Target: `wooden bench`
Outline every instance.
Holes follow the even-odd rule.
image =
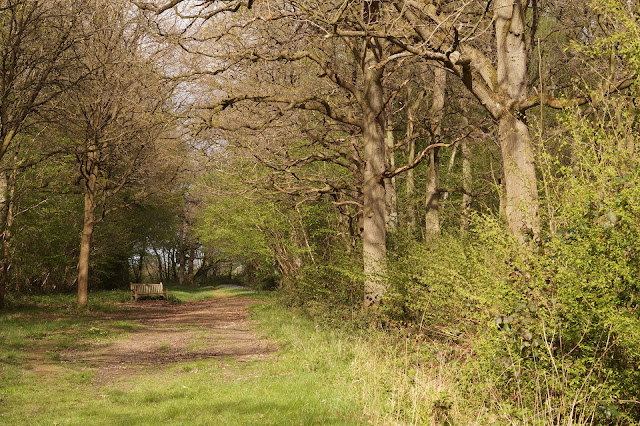
[[[168,300],[168,290],[163,288],[162,281],[158,284],[130,283],[131,289],[131,297],[133,301],[137,301],[138,297],[145,296],[162,296],[166,300]]]

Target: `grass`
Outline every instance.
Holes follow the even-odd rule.
[[[243,287],[228,286],[208,286],[193,288],[195,287],[183,286],[168,286],[169,294],[169,300],[176,303],[190,302],[207,299],[212,297],[211,291],[215,291],[215,298],[223,298],[241,296],[248,296],[264,298],[268,296],[264,293],[259,293]]]
[[[122,299],[122,295],[96,293],[91,295],[93,303],[89,309],[76,310],[71,305],[72,297],[39,298],[35,301],[24,301],[20,308],[0,315],[0,424],[67,424],[71,425],[112,424],[249,424],[367,424],[359,396],[355,394],[350,366],[355,355],[335,334],[318,332],[312,322],[292,315],[273,303],[258,304],[250,309],[258,331],[278,342],[283,349],[267,357],[246,362],[214,359],[175,364],[154,369],[142,369],[132,374],[105,381],[100,380],[98,369],[61,362],[59,351],[84,341],[107,342],[123,332],[135,331],[139,325],[132,321],[101,321],[100,312],[118,310],[116,302]],[[236,297],[246,294],[245,290],[234,288],[202,289],[170,289],[170,293],[180,302],[200,300],[206,297]],[[35,362],[21,363],[39,352],[44,352]]]
[[[73,296],[42,298],[0,315],[0,418],[0,424],[158,424],[333,424],[497,424],[500,419],[458,392],[459,366],[455,358],[440,363],[437,356],[447,348],[430,347],[430,353],[416,353],[414,343],[400,336],[391,336],[389,332],[369,330],[364,334],[321,326],[304,315],[293,313],[277,303],[252,304],[250,311],[257,332],[277,344],[280,350],[266,358],[242,362],[216,359],[177,363],[159,368],[141,368],[128,375],[103,380],[96,365],[67,363],[61,354],[70,349],[82,349],[89,345],[103,345],[137,331],[142,325],[128,320],[109,321],[101,319],[102,313],[118,311],[118,300],[126,300],[128,292],[91,294],[92,305],[86,309],[72,308]],[[201,288],[170,288],[170,295],[176,303],[186,303],[212,297],[223,298],[234,297],[269,298],[243,289],[205,287]],[[184,323],[178,327],[190,332],[207,333],[198,324]],[[170,344],[160,339],[153,348],[160,353],[170,353]],[[189,350],[199,350],[196,340],[189,345]]]

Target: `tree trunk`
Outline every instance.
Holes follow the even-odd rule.
[[[175,282],[175,280],[177,280],[178,271],[177,273],[177,255],[176,250],[177,249],[173,248],[168,251],[170,251],[171,265],[171,280],[168,282]]]
[[[407,109],[407,124],[406,128],[407,150],[407,164],[412,164],[415,160],[415,141],[414,137],[415,117],[415,112],[419,107],[425,94],[424,90],[419,92],[415,100],[412,100],[412,91],[410,85],[407,90],[407,102],[409,105]],[[416,225],[415,190],[415,178],[414,169],[412,168],[407,171],[406,178],[407,215],[407,227],[408,235],[413,235],[416,229]]]
[[[364,82],[363,117],[364,158],[365,163],[363,193],[364,197],[363,226],[363,253],[365,281],[364,286],[364,307],[370,307],[380,303],[386,288],[385,278],[386,268],[385,188],[382,176],[385,170],[385,141],[382,115],[384,104],[382,81],[383,68],[378,66],[378,57],[381,50],[378,40],[370,38],[367,42],[363,65]]]
[[[0,186],[1,208],[2,223],[5,228],[7,227],[6,223],[7,223],[9,201],[8,192],[8,182],[6,172],[0,174]],[[0,276],[0,309],[3,309],[5,306],[5,295],[7,291],[8,287],[8,276],[4,274],[4,267]],[[3,265],[6,261],[3,257],[2,261]]]
[[[165,254],[166,258],[165,278],[161,281],[165,283],[171,282],[173,266],[174,266],[172,253],[171,250],[164,248],[163,250]]]
[[[386,210],[386,231],[392,233],[397,230],[398,218],[396,184],[396,178],[394,177],[384,179]],[[385,143],[386,147],[386,153],[387,165],[390,170],[395,169],[395,156],[393,148],[394,148],[395,142],[392,128],[390,123],[387,124]]]
[[[179,256],[178,279],[179,285],[183,286],[185,282],[186,264],[186,256],[185,237],[186,219],[180,227],[179,236]]]
[[[189,250],[188,262],[187,277],[187,284],[190,286],[194,286],[194,261],[196,250],[195,241],[190,241]]]
[[[413,169],[408,169],[406,176],[406,186],[405,188],[407,200],[407,229],[408,235],[413,235],[416,229],[416,213],[414,196],[415,198],[415,175]],[[407,164],[412,164],[415,160],[415,142],[412,137],[408,139],[407,154]]]
[[[134,270],[135,279],[138,283],[142,282],[142,275],[145,257],[146,257],[147,246],[146,237],[142,244],[142,247],[139,254],[139,262],[137,266],[136,270]]]
[[[439,148],[429,151],[429,160],[426,184],[425,206],[426,210],[425,217],[425,228],[427,240],[434,238],[440,234],[439,210],[439,203],[440,199],[439,190]]]
[[[78,265],[78,283],[77,304],[80,306],[86,306],[88,301],[88,287],[91,241],[95,225],[95,202],[97,185],[98,167],[95,163],[95,151],[90,150],[85,170],[84,199],[84,216],[83,227],[81,237],[80,251]]]
[[[14,201],[17,179],[17,170],[13,169],[8,176],[6,171],[0,177],[0,189],[3,198],[2,207],[2,224],[3,228],[2,237],[2,250],[0,254],[2,259],[0,273],[0,309],[4,308],[5,302],[5,296],[8,290],[10,281],[9,277],[12,228],[14,217],[14,210],[15,206]],[[13,164],[17,165],[18,158],[19,144],[14,153]]]
[[[471,201],[471,197],[470,193],[471,189],[471,174],[470,155],[470,151],[467,140],[461,143],[462,169],[462,186],[463,190],[462,201],[462,211],[461,226],[460,224],[461,231],[467,231],[469,228],[469,213]]]
[[[510,230],[521,242],[531,239],[536,240],[539,236],[540,229],[538,196],[533,151],[529,134],[529,129],[518,112],[511,111],[503,113],[498,122],[498,138],[501,148],[505,190],[504,206],[507,223]],[[506,98],[509,105],[524,100],[526,96],[526,80],[527,62],[525,36],[525,12],[522,0],[497,0],[495,7],[495,25],[498,67],[498,89],[501,95]]]
[[[4,308],[5,302],[5,295],[8,290],[8,285],[9,281],[8,276],[8,252],[6,252],[7,244],[5,238],[9,230],[9,226],[11,206],[11,197],[9,180],[5,171],[4,173],[0,174],[0,195],[2,198],[2,222],[3,230],[2,234],[3,238],[2,257],[2,267],[0,270],[0,309]]]
[[[527,127],[524,123],[513,116],[509,115],[500,120],[498,130],[503,162],[505,196],[504,201],[504,210],[510,231],[523,242],[531,238],[537,239],[540,231],[537,183],[533,158],[533,153]]]
[[[430,239],[440,235],[439,208],[440,197],[439,178],[439,148],[429,151],[429,163],[427,176],[425,202],[426,211],[425,218],[425,224],[426,238]],[[430,113],[431,127],[433,137],[437,143],[442,135],[442,123],[446,84],[446,70],[442,67],[434,67],[434,74],[433,97]]]

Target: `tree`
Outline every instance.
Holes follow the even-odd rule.
[[[95,227],[109,212],[127,205],[144,196],[145,192],[141,185],[154,174],[161,174],[164,169],[159,163],[151,164],[156,146],[168,124],[163,111],[169,100],[170,88],[163,84],[145,44],[145,20],[122,4],[107,2],[97,2],[95,11],[83,23],[88,33],[82,46],[82,60],[79,72],[90,74],[72,91],[67,92],[56,111],[62,126],[71,137],[75,156],[78,163],[84,194],[84,216],[78,264],[78,305],[86,305],[88,297],[89,265],[91,242]],[[131,186],[139,186],[135,192],[131,190]]]
[[[2,25],[0,32],[0,113],[0,161],[4,158],[13,142],[30,123],[30,119],[33,115],[82,78],[83,74],[75,74],[72,79],[69,72],[75,65],[75,53],[73,49],[79,41],[77,25],[86,5],[84,1],[74,2],[63,0],[53,0],[45,2],[30,0],[21,0],[13,1],[5,0],[0,3],[0,21]],[[12,211],[11,190],[14,186],[11,180],[12,173],[1,173],[0,178],[5,192],[1,194],[2,204],[2,219],[3,248],[0,254],[3,272],[0,276],[0,309],[4,304],[4,292],[9,280],[6,271],[8,264],[7,254],[10,250]]]
[[[284,105],[286,109],[296,109],[321,114],[333,121],[348,126],[361,134],[364,167],[362,189],[363,198],[362,231],[365,297],[365,306],[378,304],[384,292],[384,277],[386,270],[385,190],[383,174],[386,169],[385,158],[385,99],[383,85],[385,70],[384,60],[389,54],[389,42],[375,37],[366,37],[356,40],[346,37],[338,42],[331,40],[324,44],[315,34],[305,33],[305,41],[310,36],[318,42],[319,49],[303,49],[295,43],[300,41],[300,31],[295,29],[300,22],[311,21],[330,35],[333,23],[327,18],[335,8],[333,4],[325,7],[298,2],[292,5],[305,16],[295,17],[282,10],[289,23],[284,29],[295,33],[286,35],[295,41],[287,42],[269,33],[269,26],[265,24],[266,39],[273,38],[277,47],[272,49],[269,44],[251,43],[235,56],[245,61],[286,62],[301,61],[321,72],[324,80],[323,87],[329,82],[333,90],[338,89],[343,102],[356,110],[345,110],[333,104],[335,94],[324,95],[316,90],[310,97],[299,91],[293,96],[280,93],[266,96],[262,94],[233,94],[209,107],[213,112],[219,112],[239,103],[252,102],[275,105]],[[353,19],[352,25],[362,28],[367,28],[375,24],[379,18],[379,2],[371,2],[365,12],[356,8],[348,8],[348,13]],[[349,62],[352,76],[345,76],[332,55],[338,53]],[[226,8],[216,9],[221,4],[206,3],[213,9],[210,14],[199,10],[197,15],[210,18]],[[226,71],[232,65],[237,66],[239,60],[221,56],[223,63],[219,70]],[[195,16],[188,13],[180,12],[183,16]],[[167,10],[165,5],[155,10]],[[174,2],[172,8],[180,3]],[[231,31],[221,35],[229,35]],[[264,86],[260,91],[264,94]]]

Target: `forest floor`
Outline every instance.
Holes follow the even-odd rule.
[[[296,349],[294,340],[313,330],[306,328],[290,329],[292,321],[273,302],[259,298],[240,289],[227,288],[203,291],[182,303],[171,303],[160,300],[146,300],[135,302],[106,302],[86,311],[78,311],[63,303],[49,303],[45,308],[17,310],[0,315],[0,416],[1,424],[156,424],[160,422],[179,424],[361,424],[367,422],[353,397],[342,361],[318,363],[313,348],[305,355]]]

